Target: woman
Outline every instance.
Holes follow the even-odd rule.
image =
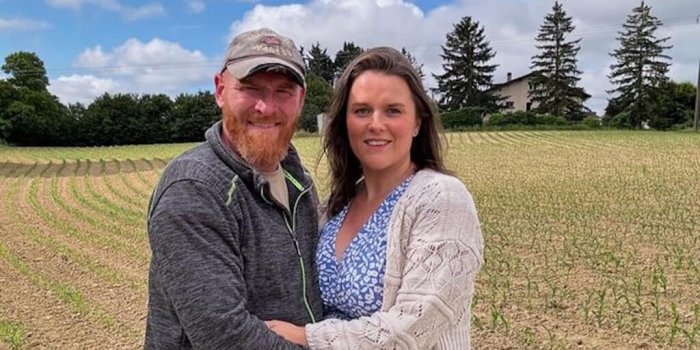
[[[322,295],[326,311],[326,320],[301,327],[278,321],[269,321],[268,326],[278,334],[293,342],[315,349],[468,349],[470,345],[469,329],[474,281],[482,263],[483,246],[480,226],[472,197],[462,183],[446,172],[441,151],[438,116],[423,88],[420,78],[408,60],[399,51],[389,48],[374,48],[363,53],[350,63],[338,82],[330,111],[324,146],[331,170],[331,194],[325,209],[328,220],[322,228],[317,257]]]

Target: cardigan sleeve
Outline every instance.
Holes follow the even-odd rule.
[[[419,187],[406,201],[405,213],[396,227],[410,232],[399,232],[400,237],[407,239],[406,249],[396,250],[387,259],[405,259],[402,269],[396,273],[401,281],[392,306],[384,305],[381,311],[368,316],[348,321],[331,319],[305,326],[310,349],[428,349],[433,347],[445,331],[471,316],[470,309],[475,279],[483,261],[483,244],[480,227],[472,197],[458,179],[445,177],[447,181],[434,181]]]

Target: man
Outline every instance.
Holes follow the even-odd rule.
[[[222,121],[216,123],[206,133],[206,142],[175,158],[167,167],[151,199],[148,228],[152,257],[149,279],[149,303],[145,342],[146,349],[298,349],[267,329],[264,320],[279,319],[299,325],[314,322],[323,315],[314,256],[318,236],[317,197],[311,178],[304,170],[295,149],[290,144],[302,107],[305,92],[304,63],[293,41],[267,28],[243,33],[234,38],[227,49],[222,70],[215,77],[215,98],[222,111]]]

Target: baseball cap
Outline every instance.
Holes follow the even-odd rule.
[[[306,87],[305,78],[305,67],[303,59],[294,42],[289,38],[282,36],[267,27],[242,33],[234,37],[228,46],[224,59],[222,70],[226,69],[235,78],[240,80],[258,71],[283,68],[293,79],[303,87]]]

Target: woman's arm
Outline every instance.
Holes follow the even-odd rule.
[[[408,241],[404,256],[395,250],[387,259],[405,259],[402,271],[396,271],[401,282],[392,305],[384,305],[381,312],[350,321],[328,320],[306,326],[306,336],[310,349],[428,349],[434,346],[440,336],[453,325],[461,323],[465,317],[471,317],[470,308],[475,279],[483,260],[483,246],[480,226],[473,201],[463,184],[458,179],[443,177],[437,182],[433,182],[420,186],[411,193],[407,192],[405,212],[400,219],[405,221],[391,227],[402,227],[410,232],[401,232],[401,236],[408,235]],[[386,278],[393,278],[388,267]]]

